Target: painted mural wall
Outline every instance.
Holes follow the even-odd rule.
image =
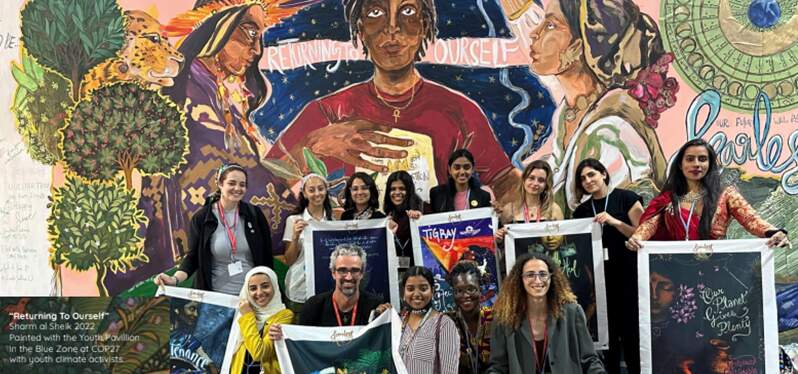
[[[684,141],[702,136],[720,153],[725,182],[735,184],[765,219],[795,234],[798,227],[798,0],[527,1],[523,0],[359,0],[169,1],[99,0],[90,2],[32,0],[0,3],[0,148],[0,293],[4,296],[153,295],[152,275],[174,269],[187,251],[189,218],[215,189],[215,170],[224,163],[235,162],[248,168],[249,182],[246,200],[261,207],[270,223],[277,254],[286,217],[295,208],[299,177],[310,171],[325,175],[337,197],[349,174],[366,170],[381,184],[393,170],[409,170],[422,194],[446,180],[446,161],[451,150],[466,147],[475,154],[480,179],[501,201],[519,183],[522,166],[538,158],[551,162],[559,203],[569,211],[578,203],[573,193],[575,165],[587,156],[601,159],[610,170],[613,184],[653,198],[665,180],[669,159]],[[784,251],[776,255],[777,288],[786,295],[798,285],[798,251]],[[795,314],[796,296],[780,299],[786,313]],[[749,235],[737,225],[729,230],[730,239]],[[795,325],[781,339],[798,341]]]

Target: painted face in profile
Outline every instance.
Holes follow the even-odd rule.
[[[372,61],[377,68],[386,71],[395,71],[407,68],[413,64],[417,52],[421,47],[425,32],[425,26],[422,15],[420,0],[364,0],[360,21],[360,39],[365,46]]]
[[[554,75],[559,73],[565,68],[565,63],[562,59],[571,44],[574,43],[574,37],[563,13],[560,4],[561,0],[552,0],[547,3],[544,19],[530,34],[531,43],[530,48],[530,69],[539,75]]]
[[[250,7],[240,21],[231,34],[227,42],[222,49],[218,53],[217,60],[223,70],[232,75],[239,76],[243,76],[250,65],[257,62],[255,59],[262,54],[261,37],[265,29],[265,15],[262,7],[256,5]]]

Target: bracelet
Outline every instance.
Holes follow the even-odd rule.
[[[769,238],[773,236],[779,232],[783,232],[785,235],[786,236],[788,235],[788,231],[787,230],[783,228],[778,228],[780,229],[770,230],[769,230],[765,232],[765,236]]]

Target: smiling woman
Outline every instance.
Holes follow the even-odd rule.
[[[502,285],[502,290],[494,307],[495,316],[491,339],[490,367],[487,372],[492,374],[507,373],[513,374],[546,372],[556,374],[588,373],[593,374],[606,373],[594,349],[592,339],[588,331],[585,315],[571,290],[566,277],[551,257],[541,253],[531,252],[519,256]]]
[[[218,171],[216,182],[220,189],[208,198],[202,208],[192,217],[189,239],[189,251],[177,272],[172,276],[161,273],[153,279],[157,285],[175,285],[196,272],[193,288],[236,295],[244,284],[244,274],[254,266],[273,266],[273,262],[269,226],[261,210],[242,200],[248,188],[247,172],[242,166],[235,164],[223,165]]]

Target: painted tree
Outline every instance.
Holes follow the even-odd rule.
[[[68,176],[64,186],[56,190],[50,204],[51,211],[48,220],[48,232],[52,246],[50,256],[51,264],[57,266],[64,265],[68,268],[78,271],[86,271],[93,267],[97,270],[97,285],[101,297],[109,295],[104,283],[108,270],[116,273],[131,270],[139,264],[149,262],[149,258],[144,252],[144,239],[137,234],[139,227],[147,222],[143,210],[138,208],[138,198],[129,190],[125,188],[124,180],[120,178],[105,182],[85,182],[79,178]]]
[[[29,155],[35,160],[45,164],[51,165],[60,160],[62,156],[58,146],[60,141],[59,130],[65,125],[67,113],[74,103],[71,98],[70,93],[69,82],[60,75],[45,69],[23,50],[20,64],[13,62],[12,67],[12,74],[18,85],[16,89],[11,109],[16,118],[16,129],[21,136]]]
[[[80,80],[94,66],[106,59],[114,57],[125,41],[124,19],[122,11],[115,0],[30,0],[21,11],[22,43],[29,53],[42,64],[60,73],[72,83],[72,99],[78,101],[80,94]]]
[[[188,141],[184,115],[171,100],[154,91],[148,90],[134,83],[115,83],[95,90],[77,104],[63,132],[63,144],[64,158],[68,167],[79,175],[90,180],[112,179],[119,170],[124,172],[127,189],[132,188],[132,170],[137,169],[143,173],[171,176],[184,161],[188,150]]]

